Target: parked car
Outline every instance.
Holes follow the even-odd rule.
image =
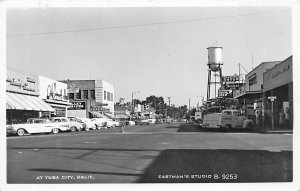
[[[75,117],[67,117],[68,121],[69,121],[70,131],[74,132],[75,131],[80,131],[85,129],[86,128],[86,124],[80,121]]]
[[[112,128],[120,126],[120,123],[116,121],[111,120],[113,119],[108,119],[107,122],[107,128]]]
[[[81,124],[83,123],[78,122],[76,118],[74,117],[55,117],[51,118],[51,120],[53,123],[59,123],[61,125],[68,125],[68,130],[73,131],[71,132],[78,131],[82,131],[80,130],[84,129],[84,125]]]
[[[54,123],[52,123],[49,119],[39,118],[29,118],[25,124],[16,124],[8,125],[6,126],[6,130],[7,134],[16,134],[20,136],[22,136],[26,134],[27,133],[31,134],[38,133],[51,133],[56,134],[60,132],[58,131],[63,131],[63,127],[58,124]]]
[[[97,129],[106,128],[108,118],[92,118],[91,121],[96,125]]]
[[[97,127],[93,121],[92,123],[92,120],[88,118],[78,118],[78,120],[86,124],[86,128],[84,129],[87,131],[91,129],[94,130],[98,129],[97,128]]]
[[[62,131],[70,131],[70,129],[71,131],[69,122],[68,118],[64,117],[54,117],[49,120],[52,120],[50,121],[54,123],[58,123],[58,125],[62,127],[62,129],[61,127]]]
[[[156,119],[148,119],[149,123],[154,124],[156,123]]]
[[[141,120],[141,125],[150,125],[150,121],[148,119],[145,119]]]
[[[128,125],[133,126],[136,124],[135,121],[128,121]]]
[[[163,123],[162,119],[157,119],[155,122],[155,124],[162,124]]]

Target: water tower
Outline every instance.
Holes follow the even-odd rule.
[[[218,96],[218,89],[221,87],[222,71],[221,65],[223,65],[222,58],[222,47],[217,46],[207,47],[208,51],[208,76],[207,95],[207,100],[211,99],[212,98],[217,98]],[[211,97],[211,93],[214,92],[214,97]]]

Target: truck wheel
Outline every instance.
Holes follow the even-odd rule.
[[[252,124],[249,123],[247,126],[247,129],[250,130],[252,129]]]
[[[18,137],[19,136],[23,136],[25,134],[25,130],[23,129],[18,129],[17,132]]]
[[[231,125],[227,124],[226,126],[225,124],[225,130],[230,130],[231,129]]]

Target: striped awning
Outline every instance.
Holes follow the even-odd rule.
[[[26,110],[41,111],[48,111],[53,112],[55,111],[51,106],[46,103],[41,99],[39,97],[26,95],[14,93],[6,92],[6,109]]]

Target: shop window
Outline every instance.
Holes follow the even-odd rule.
[[[76,92],[76,99],[81,99],[81,90],[79,90],[77,94]]]
[[[104,100],[106,100],[106,91],[104,91]]]
[[[113,101],[113,93],[111,93],[111,101]]]
[[[107,100],[110,101],[110,92],[107,92]]]
[[[88,90],[83,90],[83,99],[88,99]]]
[[[72,100],[74,99],[74,93],[68,93],[69,99]]]
[[[95,90],[90,90],[91,99],[95,99]]]

